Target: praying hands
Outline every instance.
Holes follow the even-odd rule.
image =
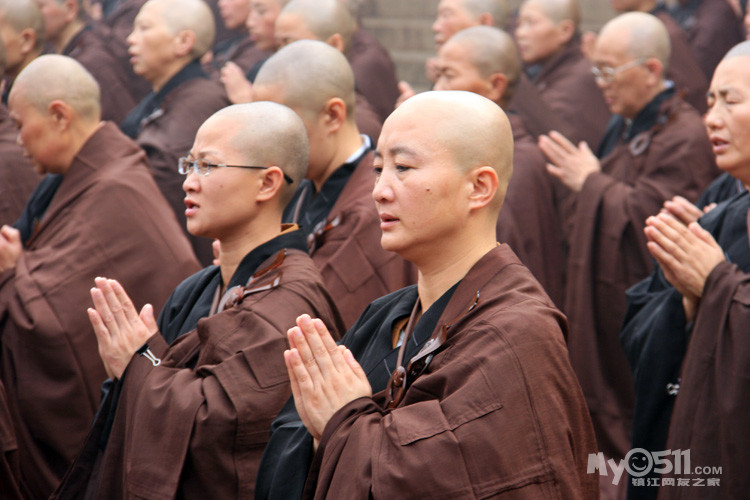
[[[145,304],[139,315],[132,302],[118,281],[109,279],[95,278],[96,287],[91,289],[94,308],[88,308],[89,319],[94,329],[98,341],[99,353],[109,378],[120,378],[131,359],[140,347],[144,345],[149,338],[159,331],[154,315],[153,308],[150,304]]]
[[[347,348],[336,344],[321,319],[312,319],[307,314],[297,318],[297,326],[289,329],[287,333],[291,348],[283,353],[290,379],[295,405],[302,421],[317,443],[320,439],[327,423],[338,410],[356,398],[372,396],[372,389],[362,368]]]

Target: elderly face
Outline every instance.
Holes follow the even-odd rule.
[[[708,94],[708,103],[709,109],[705,117],[705,123],[718,166],[746,184],[750,184],[750,57],[735,57],[721,62],[715,71]]]
[[[602,35],[597,41],[593,54],[593,64],[601,73],[606,73],[612,70],[614,74],[611,79],[604,77],[595,79],[603,94],[606,102],[612,114],[619,114],[632,120],[653,99],[653,78],[649,71],[643,63],[628,53],[627,46],[629,39],[629,33],[611,31]]]
[[[524,3],[519,12],[518,25],[515,32],[518,47],[523,61],[530,64],[541,62],[557,53],[565,44],[568,40],[561,24],[557,24],[547,16],[540,4],[533,2]]]
[[[218,5],[221,17],[225,26],[229,29],[235,29],[244,27],[250,11],[250,4],[249,0],[219,0]]]
[[[46,40],[54,41],[60,36],[65,27],[75,19],[74,12],[69,6],[56,0],[35,0],[38,5],[44,19],[45,34]]]
[[[264,170],[228,167],[215,167],[205,176],[189,171],[184,182],[187,228],[191,234],[224,241],[241,236],[247,231],[248,224],[252,221],[257,210],[255,200],[263,180]],[[239,165],[254,165],[231,145],[233,134],[227,134],[227,130],[237,129],[237,125],[232,118],[219,117],[212,119],[201,127],[197,133],[194,144],[189,155],[189,159],[201,159],[214,164]]]
[[[438,77],[434,86],[434,90],[462,90],[476,93],[485,97],[493,99],[490,93],[492,86],[490,80],[482,76],[475,66],[469,61],[470,49],[464,45],[448,41],[439,51],[436,66]]]
[[[275,31],[275,23],[281,11],[281,6],[277,0],[251,0],[250,5],[250,11],[246,25],[250,33],[250,37],[255,43],[258,48],[262,50],[273,50],[276,48]]]
[[[130,62],[135,73],[143,77],[152,84],[160,83],[164,76],[164,71],[175,61],[176,57],[173,46],[175,35],[171,33],[163,18],[163,6],[153,2],[147,2],[141,9],[135,19],[133,30],[127,38],[127,42],[129,46]]]
[[[424,107],[398,111],[385,122],[379,139],[374,161],[375,181],[373,195],[380,218],[382,234],[381,243],[384,249],[395,252],[410,261],[418,262],[437,252],[447,240],[456,238],[465,222],[464,215],[468,213],[466,191],[463,187],[468,182],[468,175],[455,165],[454,155],[435,132],[433,124],[446,122],[445,116]]]
[[[441,0],[438,6],[438,12],[437,17],[432,26],[435,43],[439,47],[457,32],[466,28],[478,25],[479,21],[470,14],[463,6],[464,0]]]
[[[61,148],[61,137],[57,129],[55,120],[53,115],[47,112],[42,112],[32,105],[25,97],[21,89],[14,88],[10,96],[9,102],[10,118],[18,129],[17,142],[23,149],[25,157],[29,158],[35,171],[41,175],[49,173],[62,173],[66,166],[59,164],[59,152]]]

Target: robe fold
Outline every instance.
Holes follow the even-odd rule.
[[[7,106],[0,104],[0,227],[5,224],[9,225],[15,222],[21,214],[28,199],[41,178],[34,170],[29,160],[24,157],[23,150],[16,142],[18,131],[11,121]]]
[[[303,313],[321,317],[337,337],[341,324],[332,301],[307,253],[305,235],[297,231],[283,233],[247,255],[233,277],[224,298],[233,296],[232,285],[236,283],[246,288],[238,304],[198,320],[195,328],[167,346],[166,339],[193,322],[182,313],[205,305],[204,296],[214,296],[220,283],[219,268],[213,265],[187,279],[176,289],[158,323],[168,329],[150,338],[147,346],[162,363],[157,367],[143,355],[134,355],[122,378],[110,392],[79,457],[53,498],[161,499],[252,498],[258,464],[269,435],[270,424],[291,394],[283,353],[287,348],[286,331],[295,324],[296,317]]]
[[[16,439],[11,416],[7,404],[7,397],[1,380],[0,382],[0,491],[4,500],[19,500],[23,499],[20,489],[20,473],[18,461],[18,447]]]
[[[354,33],[346,55],[354,74],[357,88],[372,106],[382,122],[390,115],[400,94],[396,74],[396,68],[387,49],[368,31],[360,27]]]
[[[142,151],[111,123],[105,123],[87,141],[75,158],[30,238],[14,270],[0,274],[0,339],[2,346],[0,365],[18,442],[23,492],[27,498],[47,498],[69,466],[83,442],[100,399],[100,385],[107,378],[99,357],[97,342],[86,312],[91,302],[89,291],[98,275],[119,280],[129,292],[136,309],[150,302],[158,312],[176,284],[199,268],[182,232],[152,178]]]

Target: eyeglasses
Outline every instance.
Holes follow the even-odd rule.
[[[592,66],[591,71],[595,79],[596,80],[606,84],[612,83],[616,74],[628,69],[641,65],[646,62],[647,58],[641,58],[634,60],[616,67],[604,66],[602,67]]]
[[[267,169],[272,167],[266,166],[253,166],[237,165],[215,164],[202,159],[198,159],[192,160],[186,157],[181,157],[178,161],[178,172],[183,175],[188,175],[191,171],[196,174],[204,176],[209,175],[211,169],[221,167],[243,168],[250,169]],[[289,184],[293,184],[293,179],[287,174],[282,172],[285,180]]]

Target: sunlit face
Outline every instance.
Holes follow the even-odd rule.
[[[523,4],[519,12],[518,24],[515,33],[516,39],[522,60],[526,63],[532,64],[543,61],[558,52],[567,41],[561,26],[548,17],[541,6],[533,1]]]
[[[148,2],[142,7],[135,20],[133,30],[127,38],[127,42],[129,46],[130,61],[135,73],[143,77],[152,84],[160,83],[164,79],[165,69],[169,68],[175,61],[174,43],[176,38],[167,25],[163,18],[163,5]]]
[[[25,157],[29,158],[35,171],[41,175],[49,173],[63,173],[67,165],[60,164],[60,153],[63,149],[62,140],[56,126],[56,122],[51,114],[39,110],[30,103],[18,89],[14,89],[11,93],[9,101],[10,118],[18,129],[17,142],[23,149]]]
[[[45,35],[46,39],[53,41],[57,39],[61,34],[64,28],[72,21],[71,12],[65,5],[55,0],[35,0],[38,5],[44,19]]]
[[[462,90],[472,92],[493,99],[490,93],[492,86],[488,78],[484,78],[473,64],[469,61],[470,53],[468,47],[457,43],[449,42],[442,47],[438,53],[438,58],[436,63],[437,79],[434,86],[434,90]]]
[[[282,8],[277,0],[251,0],[250,5],[250,11],[246,25],[250,33],[250,37],[255,43],[256,47],[262,50],[275,50],[276,46],[275,33],[275,24]]]
[[[600,37],[596,44],[593,54],[593,65],[601,69],[606,68],[612,68],[616,70],[613,80],[609,83],[598,78],[596,81],[611,112],[632,119],[653,99],[653,90],[651,81],[651,74],[644,64],[636,64],[636,58],[627,53],[628,36],[617,36],[609,33],[606,38]]]
[[[256,198],[262,183],[263,170],[228,167],[211,168],[209,175],[204,176],[191,172],[187,175],[184,182],[187,228],[191,234],[225,241],[242,235],[255,215],[257,207]],[[204,159],[211,163],[233,165],[253,165],[231,145],[232,135],[226,132],[237,128],[237,124],[231,118],[221,117],[213,119],[201,127],[197,133],[194,144],[188,156],[195,159]]]
[[[316,34],[309,30],[305,21],[302,17],[297,14],[289,13],[282,13],[277,19],[275,29],[276,44],[280,48],[299,40],[317,40]]]
[[[250,0],[218,0],[218,6],[220,15],[226,28],[232,30],[244,27],[250,12]]]
[[[718,166],[746,184],[750,184],[750,57],[739,56],[722,61],[715,71],[708,94],[708,111],[705,117],[705,123]]]
[[[467,11],[463,6],[464,0],[441,0],[438,6],[438,12],[437,17],[432,26],[435,43],[439,47],[458,31],[475,26],[479,24],[478,20]]]
[[[435,255],[445,243],[457,238],[466,220],[469,189],[462,188],[471,184],[467,173],[462,172],[455,164],[454,157],[434,129],[435,124],[442,121],[438,115],[433,116],[428,112],[419,114],[408,112],[391,116],[385,123],[380,136],[373,166],[376,178],[373,195],[380,216],[382,233],[381,242],[383,249],[398,253],[404,258],[417,264]]]

